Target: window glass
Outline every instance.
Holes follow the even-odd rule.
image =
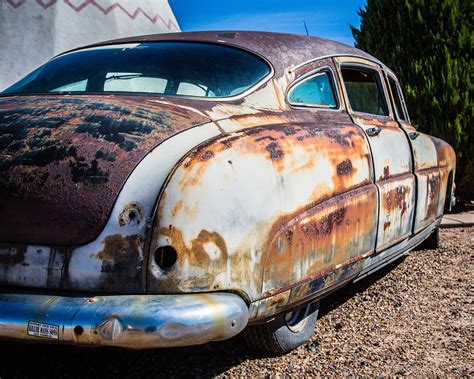
[[[51,92],[68,92],[85,91],[87,86],[87,79],[79,81],[73,83],[67,84],[63,86],[51,90]]]
[[[388,109],[385,97],[383,93],[382,87],[378,73],[369,69],[349,68],[343,67],[341,70],[349,102],[353,111],[373,114],[378,115],[389,115]]]
[[[405,114],[404,114],[401,100],[399,90],[398,92],[398,87],[394,79],[389,76],[389,83],[394,102],[397,115],[400,120],[406,121],[406,119]]]
[[[195,96],[199,96],[203,97],[207,96],[206,93],[208,89],[207,87],[185,82],[181,82],[178,87],[177,92],[178,95]]]
[[[225,97],[237,95],[245,91],[270,74],[271,68],[264,60],[249,52],[237,48],[210,43],[190,42],[175,42],[163,41],[115,45],[109,45],[83,49],[64,54],[53,59],[6,90],[2,94],[63,92],[72,93],[99,93],[103,92],[150,93],[177,96],[215,97]]]
[[[297,105],[304,105],[328,108],[337,108],[337,104],[331,78],[329,72],[323,71],[296,85],[290,91],[288,98],[290,104]]]

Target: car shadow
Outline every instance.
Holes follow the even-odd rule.
[[[26,344],[8,341],[0,341],[0,355],[1,359],[0,372],[0,378],[32,376],[88,377],[107,376],[172,377],[176,376],[183,377],[213,377],[245,361],[264,357],[265,355],[249,350],[240,335],[226,341],[211,343],[199,346],[138,351],[110,348],[94,348],[37,344]],[[323,318],[357,293],[363,292],[404,260],[401,259],[358,282],[340,289],[321,301],[319,317]]]

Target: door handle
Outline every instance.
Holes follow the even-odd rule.
[[[410,131],[409,136],[411,140],[415,140],[420,134],[419,132],[411,132]]]
[[[382,130],[381,127],[377,126],[373,127],[371,127],[366,130],[367,135],[373,137],[373,136],[377,136],[381,131]]]

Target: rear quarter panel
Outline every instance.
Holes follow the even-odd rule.
[[[160,293],[227,290],[240,292],[249,302],[280,293],[301,282],[335,269],[346,263],[360,259],[374,249],[375,244],[377,201],[375,187],[371,180],[371,158],[362,131],[352,123],[347,115],[341,112],[319,112],[295,111],[287,114],[254,116],[253,121],[258,121],[261,126],[250,127],[215,139],[199,147],[185,157],[170,176],[159,201],[152,238],[149,266],[148,291]],[[176,264],[169,272],[162,271],[153,259],[153,250],[163,245],[171,245],[176,249],[178,257]]]

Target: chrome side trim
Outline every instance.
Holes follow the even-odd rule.
[[[248,324],[248,309],[246,304],[238,295],[227,293],[181,295],[140,295],[81,297],[64,297],[43,295],[4,293],[0,295],[0,338],[18,340],[96,346],[114,346],[137,349],[195,345],[215,341],[227,339],[239,333]]]
[[[364,59],[373,63],[380,65],[382,65],[382,63],[376,59],[375,58],[371,58],[363,55],[349,54],[328,54],[330,55],[326,55],[313,58],[303,62],[295,66],[288,70],[289,73],[292,73],[304,66],[311,63],[321,60],[329,58],[340,57],[347,57]]]

